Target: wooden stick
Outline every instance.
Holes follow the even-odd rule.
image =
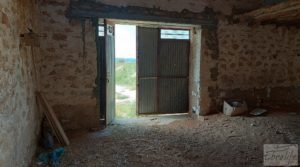
[[[49,117],[49,122],[52,122],[54,126],[53,126],[56,132],[57,131],[58,133],[58,138],[62,139],[62,141],[63,141],[65,145],[69,145],[70,144],[69,140],[64,131],[58,119],[57,118],[55,113],[50,105],[47,101],[45,97],[42,93],[39,92],[37,93],[41,100],[43,104],[46,108],[48,112],[49,113],[45,112],[47,113],[46,116],[48,115]]]
[[[31,46],[31,54],[32,60],[34,71],[35,78],[36,90],[39,91],[40,91],[40,90],[39,79],[38,81],[39,77],[39,74],[37,70],[36,59],[35,57],[34,46]]]
[[[52,122],[50,117],[48,113],[47,112],[43,112],[43,113],[48,121],[49,124],[53,133],[57,139],[59,143],[59,144],[63,145],[63,141],[59,136],[59,134],[56,128],[55,127],[53,122]],[[41,112],[42,110],[42,104],[41,97],[37,92],[37,96],[36,94],[38,105]]]

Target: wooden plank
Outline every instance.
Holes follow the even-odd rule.
[[[49,112],[43,110],[45,112],[43,112],[47,119],[50,126],[52,130],[52,131],[56,137],[58,141],[60,144],[64,144],[64,142],[60,135],[59,134],[58,130],[55,126],[53,120],[52,120],[50,115]],[[39,93],[37,93],[37,97],[39,101],[40,106],[41,110],[43,105],[44,106],[42,99],[42,98]]]
[[[44,112],[42,113],[46,116],[46,120],[47,119],[52,131],[56,137],[59,143],[59,144],[63,144],[63,141],[59,135],[58,131],[55,127],[53,122],[50,117],[48,112]],[[42,101],[41,97],[39,93],[36,94],[38,106],[41,112],[42,110],[43,112],[42,107]]]
[[[65,145],[69,145],[70,144],[69,140],[64,131],[55,113],[50,105],[47,101],[44,95],[40,93],[41,98],[43,102],[49,113],[50,118],[53,122],[55,129],[59,130],[58,131],[59,137],[61,137],[64,142]]]
[[[300,1],[298,0],[290,0],[283,2],[276,5],[255,10],[244,14],[238,17],[243,18],[249,18],[249,17],[254,19],[257,21],[263,21],[274,20],[278,20],[278,18],[284,19],[285,18],[291,20],[295,20],[299,19],[298,14],[300,14]]]
[[[40,98],[40,101],[41,99],[43,105],[45,106],[47,110],[46,111],[47,114],[45,115],[48,115],[50,121],[48,121],[53,123],[54,130],[58,132],[58,137],[62,139],[65,145],[69,145],[70,144],[69,140],[64,131],[55,113],[50,105],[47,101],[45,97],[42,93],[39,92],[37,93]]]

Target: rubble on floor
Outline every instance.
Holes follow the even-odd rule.
[[[117,124],[109,127],[102,131],[91,133],[81,133],[75,137],[71,135],[71,144],[62,160],[62,167],[68,167],[72,166],[81,167],[97,167],[126,166],[130,167],[151,166],[166,167],[170,166],[174,167],[179,166],[191,167],[208,166],[226,166],[230,167],[243,166],[263,166],[263,144],[279,143],[283,144],[290,143],[300,143],[300,123],[300,116],[283,112],[269,112],[267,117],[228,117],[222,114],[213,115],[204,120],[194,120],[187,118],[167,124],[150,125],[146,125],[141,122],[133,124]]]

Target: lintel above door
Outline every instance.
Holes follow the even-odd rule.
[[[204,26],[209,27],[216,27],[217,23],[216,15],[211,9],[207,9],[200,13],[193,12],[186,9],[180,12],[176,11],[170,11],[164,10],[157,8],[151,8],[141,7],[135,6],[121,7],[110,5],[105,4],[100,2],[84,1],[71,1],[68,9],[66,14],[68,18],[96,18],[119,19],[127,20],[148,21],[152,21],[170,23],[191,24]]]

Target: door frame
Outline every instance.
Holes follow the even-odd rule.
[[[95,37],[97,53],[97,87],[96,91],[99,93],[95,96],[98,98],[97,101],[99,111],[100,115],[100,120],[103,119],[106,121],[106,89],[107,85],[106,78],[107,78],[106,73],[107,68],[106,65],[106,42],[105,35],[106,37],[105,31],[106,33],[106,27],[103,19],[101,23],[100,24],[100,19],[97,18],[93,20],[95,27]],[[100,26],[103,26],[103,36],[100,36],[99,33],[100,32],[99,29]]]
[[[110,23],[105,19],[101,20],[101,24],[99,18],[96,19],[93,19],[93,23],[95,27],[95,37],[97,53],[97,86],[97,90],[95,90],[99,93],[96,95],[98,99],[97,101],[98,107],[100,114],[100,119],[104,119],[105,121],[105,125],[109,125],[113,120],[115,111],[114,110],[114,104],[112,107],[113,111],[108,111],[108,103],[109,101],[108,96],[109,94],[113,94],[113,98],[115,96],[114,91],[111,93],[108,92],[109,85],[107,83],[112,82],[111,79],[108,79],[108,71],[112,74],[111,78],[115,79],[114,73],[115,67],[114,62],[115,58],[114,53],[115,52],[114,47],[113,47],[113,51],[111,51],[112,58],[111,66],[112,66],[110,70],[108,70],[108,53],[109,53],[107,49],[108,47],[108,30],[107,28]],[[103,25],[103,36],[99,36],[99,27]],[[108,117],[110,114],[114,115],[113,116],[112,120],[109,120]],[[114,46],[115,42],[113,38],[113,46]],[[113,36],[114,38],[114,33],[115,33],[113,29]],[[113,90],[115,90],[114,85],[113,86]],[[107,113],[109,112],[113,112],[114,113]]]
[[[103,19],[105,20],[115,24],[113,25],[119,24],[132,25],[152,28],[169,29],[179,29],[190,30],[190,36],[189,65],[188,87],[188,94],[189,92],[188,99],[189,107],[188,112],[191,117],[195,117],[194,116],[198,117],[199,115],[200,114],[194,111],[194,106],[200,107],[199,106],[199,100],[200,95],[194,96],[196,95],[192,95],[194,92],[195,88],[192,88],[193,83],[192,83],[195,78],[195,71],[190,69],[196,66],[196,67],[200,66],[200,62],[199,63],[194,61],[193,60],[193,59],[200,60],[201,58],[200,50],[201,46],[201,39],[197,39],[194,37],[199,37],[199,32],[200,34],[202,29],[201,25],[192,24],[168,23],[161,22],[143,21],[132,20],[112,19]],[[138,102],[136,102],[136,112],[137,116],[141,116],[138,113]],[[100,108],[100,112],[107,114],[107,111],[103,112],[103,108],[101,106]],[[99,98],[99,102],[104,100],[106,103],[106,95],[104,99]],[[137,77],[138,75],[138,62],[136,67]],[[138,81],[136,78],[136,84],[138,87]],[[98,31],[96,31],[96,35],[98,38]],[[138,91],[137,89],[136,97],[138,97]],[[138,50],[138,41],[137,42],[136,46]],[[200,78],[196,78],[200,83]],[[138,34],[136,35],[137,41],[138,39]],[[198,49],[194,46],[200,46]],[[103,86],[100,83],[99,87]],[[105,25],[105,32],[107,31]],[[195,102],[192,102],[192,98]],[[138,53],[137,55],[137,60],[138,58]],[[159,36],[160,38],[160,34],[158,34]],[[100,18],[96,19],[99,20]]]
[[[107,126],[108,125],[110,124],[114,121],[115,117],[115,24],[110,21],[106,19],[104,20],[105,30],[105,45],[106,51],[105,55],[106,59],[105,64],[106,62],[106,122],[105,120]],[[112,50],[109,49],[112,48]]]

